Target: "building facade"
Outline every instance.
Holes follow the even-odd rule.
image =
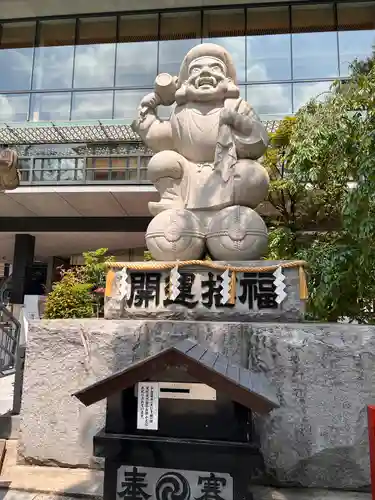
[[[178,73],[180,62],[189,49],[200,42],[209,40],[222,45],[233,54],[243,95],[249,99],[264,119],[283,117],[294,112],[311,97],[326,91],[334,79],[347,76],[349,64],[354,59],[370,55],[374,41],[375,2],[341,2],[316,4],[310,1],[303,4],[231,7],[230,3],[221,8],[179,10],[56,18],[21,21],[7,20],[2,23],[0,42],[0,62],[3,69],[0,76],[0,118],[1,122],[107,120],[118,119],[131,124],[138,101],[148,90],[152,90],[155,77],[159,72]],[[162,114],[167,117],[169,110],[164,108]]]
[[[364,58],[371,54],[374,40],[375,7],[373,1],[284,4],[237,6],[226,5],[219,8],[139,12],[18,20],[3,20],[0,41],[0,64],[7,69],[0,74],[0,122],[11,123],[113,121],[131,125],[139,99],[152,88],[155,77],[159,72],[177,73],[182,56],[195,44],[208,40],[221,44],[233,54],[243,97],[249,100],[263,119],[274,120],[295,112],[312,97],[326,93],[335,79],[348,77],[350,63],[356,58]],[[99,181],[144,181],[148,156],[133,145],[98,145],[93,142],[79,148],[74,144],[44,148],[40,143],[31,149],[29,143],[19,149],[22,156],[22,181],[32,183]],[[170,109],[161,109],[161,115],[167,117]]]
[[[349,75],[351,61],[371,55],[375,37],[375,1],[274,2],[264,3],[233,1],[109,2],[101,9],[97,1],[55,2],[20,1],[21,11],[15,16],[12,2],[0,0],[0,24],[0,141],[16,147],[21,157],[21,188],[0,196],[0,260],[12,260],[14,233],[27,231],[36,236],[36,256],[43,259],[58,255],[67,257],[92,247],[108,246],[111,250],[125,254],[132,247],[142,247],[148,204],[157,194],[148,182],[146,172],[150,154],[130,129],[140,99],[153,88],[155,77],[159,72],[178,73],[180,62],[190,48],[203,41],[211,41],[222,45],[233,54],[242,94],[254,107],[262,119],[270,123],[295,112],[312,97],[324,95],[336,79],[344,79]],[[98,217],[117,218],[112,232],[105,221],[95,226],[93,219]],[[72,224],[56,222],[47,221],[51,216],[69,219]],[[130,217],[142,219],[139,223],[135,220],[128,226],[120,221]],[[163,108],[160,116],[168,117],[171,109]],[[71,230],[77,235],[70,243],[67,235]],[[87,219],[87,227],[82,219],[76,227],[75,218]],[[16,219],[29,217],[29,225]],[[119,12],[119,2],[125,9]],[[11,223],[14,216],[14,232]]]

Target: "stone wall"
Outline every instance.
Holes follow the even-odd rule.
[[[103,425],[104,403],[87,409],[71,396],[75,391],[120,369],[135,361],[151,355],[183,338],[193,338],[203,344],[234,358],[244,366],[263,371],[278,390],[281,407],[265,418],[255,418],[267,469],[268,480],[286,485],[347,489],[361,489],[369,485],[369,461],[366,414],[366,405],[375,403],[375,327],[352,325],[289,324],[168,321],[116,320],[44,320],[31,322],[27,354],[21,422],[20,460],[36,463],[76,466],[92,466],[92,437]]]

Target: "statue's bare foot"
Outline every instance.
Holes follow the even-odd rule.
[[[173,209],[179,209],[183,208],[181,203],[177,203],[174,201],[162,198],[159,202],[149,202],[148,205],[149,211],[151,215],[155,216],[162,212],[166,210]]]
[[[207,233],[207,246],[211,256],[214,260],[238,261],[242,261],[258,259],[264,255],[267,249],[268,238],[266,225],[262,219],[253,209],[246,207],[237,205],[223,209],[214,216],[211,221]]]
[[[205,241],[204,230],[198,218],[190,211],[183,209],[169,209],[163,211],[156,215],[149,225],[146,234],[146,242],[148,249],[155,260],[162,261],[189,260],[193,260],[202,258],[205,252]]]

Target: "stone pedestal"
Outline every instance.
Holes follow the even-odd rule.
[[[199,343],[233,358],[244,367],[262,371],[278,391],[280,407],[255,422],[266,467],[266,475],[261,480],[286,485],[347,490],[358,490],[368,487],[370,482],[366,410],[367,404],[375,404],[375,326],[328,324],[235,323],[223,322],[119,320],[111,321],[104,320],[76,320],[32,321],[29,330],[21,417],[20,460],[36,464],[92,467],[92,436],[103,427],[105,410],[104,405],[94,405],[89,411],[70,395],[80,389],[185,338],[196,339]]]
[[[278,304],[274,271],[256,273],[236,272],[235,289],[232,304],[224,294],[225,281],[231,287],[231,272],[223,278],[223,270],[214,269],[208,266],[182,266],[177,269],[180,276],[178,281],[179,295],[173,300],[170,295],[171,270],[162,271],[157,268],[158,262],[149,263],[155,266],[155,270],[135,270],[130,267],[126,270],[128,291],[125,297],[122,292],[124,287],[123,269],[114,269],[116,275],[105,304],[105,319],[149,319],[228,321],[301,321],[305,308],[305,301],[300,298],[299,267],[283,268],[285,298]],[[241,268],[274,267],[285,265],[287,261],[266,261],[231,262],[214,262],[219,266],[232,266]],[[146,263],[130,263],[136,266],[144,266]]]

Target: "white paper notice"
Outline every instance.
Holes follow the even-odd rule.
[[[158,416],[159,394],[159,384],[156,382],[142,382],[138,384],[138,391],[137,414],[137,429],[150,430],[158,430]]]

